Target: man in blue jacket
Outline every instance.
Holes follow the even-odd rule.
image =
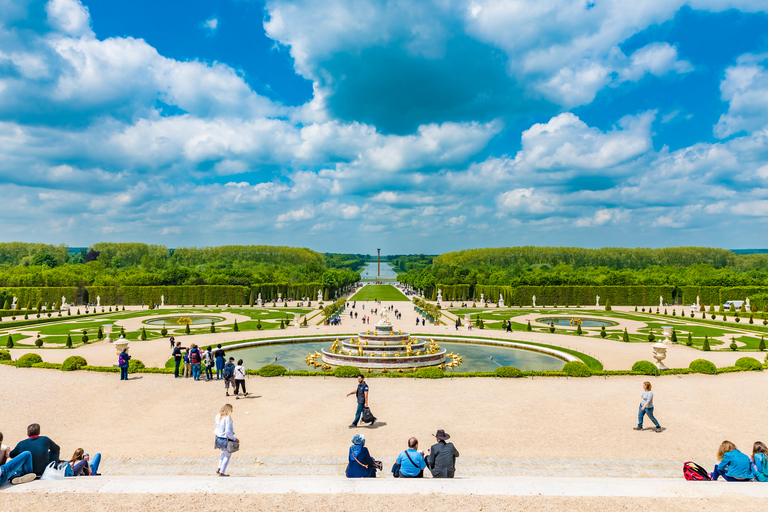
[[[33,472],[38,476],[42,476],[45,469],[50,462],[54,462],[58,460],[60,452],[60,447],[46,436],[40,436],[40,425],[33,422],[27,429],[28,439],[20,442],[10,453],[11,458],[16,457],[24,452],[29,452],[32,457]]]

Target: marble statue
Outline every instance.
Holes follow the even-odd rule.
[[[600,306],[599,305],[600,296],[598,294],[596,297],[596,306]]]
[[[532,302],[534,309],[536,306],[536,297],[534,294],[532,297]]]
[[[262,298],[261,293],[259,293],[256,301],[257,305],[261,306],[263,302],[262,303]]]
[[[14,296],[12,301],[11,308],[12,309],[16,309],[17,300],[18,300],[16,296]]]
[[[97,296],[97,307],[100,306],[100,296]]]
[[[277,297],[278,295],[278,302],[282,302],[282,293],[278,292]]]
[[[498,305],[499,307],[503,307],[504,306],[504,302],[502,294],[499,294],[499,300]]]
[[[440,289],[438,289],[437,296],[437,303],[440,304],[442,303],[442,290]]]
[[[318,294],[317,299],[318,302],[322,302],[323,300],[323,295],[322,290],[318,290]]]
[[[64,306],[66,304],[66,300],[65,296],[62,296],[61,301],[61,306]]]
[[[659,307],[663,307],[663,296],[660,296],[660,300]]]
[[[745,306],[746,311],[751,311],[750,299],[746,297]]]
[[[164,306],[164,295],[161,295],[161,306]]]
[[[484,293],[481,293],[481,302],[484,303],[485,301],[484,297]]]

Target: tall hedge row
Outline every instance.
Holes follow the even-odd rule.
[[[44,303],[60,303],[63,295],[69,303],[78,300],[78,293],[79,289],[76,287],[2,287],[0,291],[4,292],[11,296],[17,296],[19,306],[24,309],[31,300],[33,308],[39,299]]]
[[[609,299],[612,305],[658,305],[660,295],[667,301],[672,301],[673,286],[523,286],[517,287],[482,285],[476,285],[474,292],[474,299],[478,301],[482,292],[488,300],[497,301],[501,293],[506,306],[522,305],[531,306],[532,295],[536,295],[536,302],[540,305],[595,305],[596,295],[600,295],[600,304],[604,305]]]

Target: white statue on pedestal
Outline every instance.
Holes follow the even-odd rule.
[[[97,307],[100,306],[100,296],[97,296]]]
[[[437,303],[440,304],[442,303],[442,290],[440,289],[438,289],[437,296]]]
[[[481,302],[484,303],[485,301],[484,297],[484,293],[481,293]]]
[[[596,306],[600,307],[599,306],[599,303],[600,297],[598,294],[596,297]]]
[[[260,292],[258,295],[258,297],[256,303],[257,305],[261,306],[262,304],[262,297]]]
[[[534,309],[536,306],[536,295],[533,295],[532,298],[532,302]]]
[[[323,294],[322,290],[318,290],[318,294],[317,299],[318,302],[323,302]]]
[[[278,292],[278,302],[282,302],[282,293]]]
[[[503,307],[504,306],[504,302],[502,294],[499,294],[499,301],[498,303],[499,307]]]
[[[17,300],[18,300],[16,296],[14,296],[12,301],[11,308],[12,309],[16,309]]]
[[[66,303],[66,299],[65,296],[62,296],[61,300],[61,304],[62,308]]]
[[[748,298],[746,298],[745,305],[745,310],[748,312],[752,311],[751,310],[750,299]]]
[[[701,297],[697,296],[696,301],[696,309],[698,310],[700,307],[700,298]]]
[[[663,307],[663,296],[660,296],[660,300],[659,307]]]

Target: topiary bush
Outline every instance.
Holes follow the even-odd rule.
[[[415,371],[414,374],[414,378],[434,379],[438,379],[443,378],[445,374],[441,369],[437,368],[422,368]]]
[[[504,378],[518,378],[523,376],[521,370],[515,367],[508,366],[506,367],[502,367],[496,368],[495,372],[496,376]]]
[[[690,363],[689,367],[693,372],[711,375],[716,373],[716,366],[711,362],[707,360],[703,359],[696,359]]]
[[[29,353],[21,356],[17,361],[17,367],[28,368],[37,363],[43,362],[42,357],[35,353]]]
[[[128,373],[135,373],[139,370],[144,369],[145,367],[144,363],[137,359],[131,359],[129,362],[128,369]]]
[[[735,362],[735,366],[749,371],[762,371],[762,364],[757,359],[750,357],[742,357]]]
[[[0,350],[0,361],[5,360],[11,360],[11,356],[9,352],[5,350]]]
[[[564,372],[571,377],[587,377],[591,376],[591,372],[585,363],[578,361],[572,361],[565,364],[562,370]]]
[[[166,337],[168,333],[167,327],[163,326],[160,332],[163,337]]]
[[[656,375],[658,370],[656,366],[652,363],[648,361],[637,361],[632,367],[632,371],[641,373],[645,375]]]
[[[605,326],[602,326],[601,329],[600,336],[603,338],[605,338],[607,334],[606,329],[605,331]]]
[[[360,370],[356,367],[350,366],[340,366],[335,368],[332,373],[334,377],[345,378],[356,377],[361,374]]]
[[[14,347],[14,342],[11,334],[9,334],[6,343],[6,348],[11,349]]]
[[[61,371],[76,371],[87,365],[87,361],[83,357],[79,356],[71,356],[64,360],[61,366]]]
[[[35,346],[39,348],[42,347],[43,343],[43,341],[41,338],[37,338],[34,343],[35,343]]]
[[[287,371],[287,369],[280,365],[273,365],[269,364],[271,365],[266,365],[257,370],[256,374],[263,377],[276,377],[284,375]]]
[[[71,334],[68,334],[68,336],[66,342],[66,348],[72,348],[72,341]]]

